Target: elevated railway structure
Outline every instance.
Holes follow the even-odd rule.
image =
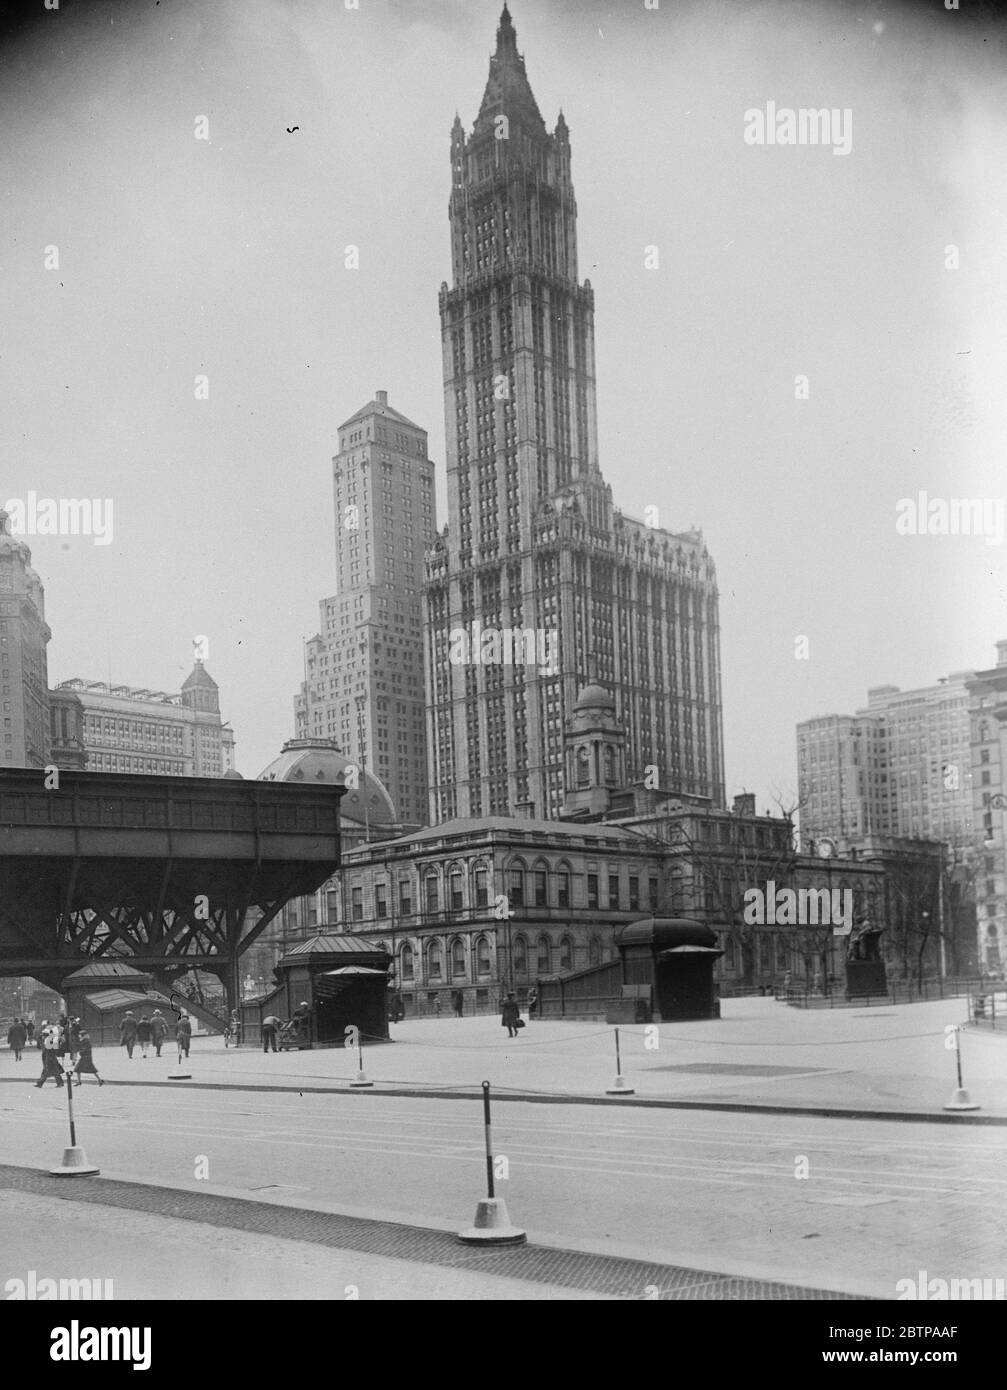
[[[225,778],[164,777],[60,771],[57,778],[41,769],[0,768],[0,976],[28,975],[61,992],[64,979],[89,961],[119,959],[152,973],[158,986],[169,991],[177,978],[194,967],[216,974],[224,986],[229,1009],[238,1005],[240,958],[290,899],[313,892],[340,866],[340,785],[306,785]]]

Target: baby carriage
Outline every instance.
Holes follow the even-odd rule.
[[[277,1037],[277,1046],[280,1051],[289,1050],[301,1050],[311,1048],[305,1019],[295,1018],[281,1024]]]

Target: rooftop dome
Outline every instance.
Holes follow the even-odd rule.
[[[30,549],[26,543],[11,534],[10,529],[10,513],[0,507],[0,553],[7,554],[14,553],[22,557],[26,565],[30,564],[31,554]]]
[[[358,766],[345,756],[333,740],[310,738],[289,740],[283,746],[282,753],[262,771],[259,780],[346,785],[346,769],[352,766],[356,767],[360,785],[347,790],[340,803],[341,817],[365,824],[397,824],[397,818],[391,797],[381,781],[369,771],[360,772]]]
[[[575,705],[575,709],[598,708],[604,708],[615,710],[616,704],[614,697],[602,686],[592,683],[583,687],[579,694]]]
[[[718,940],[716,934],[709,926],[694,919],[684,918],[662,918],[646,917],[627,924],[616,931],[615,940],[619,946],[636,945],[651,945],[658,951],[687,947],[716,948]]]

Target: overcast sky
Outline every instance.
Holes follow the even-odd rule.
[[[657,506],[661,526],[702,529],[719,571],[728,795],[747,787],[765,800],[796,787],[795,723],[864,704],[869,685],[925,685],[951,670],[993,664],[995,640],[1007,636],[1004,549],[980,536],[898,536],[895,504],[904,497],[1003,499],[1007,366],[1007,60],[1003,30],[976,16],[980,6],[836,4],[518,0],[510,7],[532,86],[550,129],[562,105],[571,131],[581,270],[595,288],[601,468],[624,512]],[[429,430],[444,524],[444,425],[437,293],[448,272],[449,131],[456,109],[470,129],[482,94],[501,4],[493,0],[240,0],[64,0],[0,47],[3,331],[0,341],[0,497],[111,497],[115,539],[28,537],[48,596],[50,683],[76,676],[177,690],[192,664],[192,637],[204,633],[243,774],[254,777],[293,733],[293,698],[321,598],[335,591],[331,473],[337,426],[382,388],[392,405]],[[852,114],[852,148],[746,144],[746,111],[832,107]],[[360,269],[343,268],[348,244],[359,246]],[[194,398],[197,375],[209,377],[209,399]],[[810,639],[809,660],[794,658],[800,635]]]

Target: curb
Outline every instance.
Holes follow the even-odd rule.
[[[618,1106],[653,1109],[692,1110],[747,1114],[785,1115],[816,1118],[1007,1127],[1007,1116],[956,1112],[872,1110],[839,1106],[775,1105],[746,1102],[664,1099],[657,1097],[525,1093],[494,1089],[493,1102],[514,1102],[534,1104]],[[480,1097],[479,1085],[449,1090],[426,1087],[407,1088],[399,1084],[384,1086],[379,1080],[374,1090],[352,1089],[348,1078],[342,1085],[288,1085],[250,1083],[174,1082],[172,1090],[188,1089],[245,1093],[306,1093],[314,1095],[365,1096],[378,1099],[396,1097],[470,1101]],[[109,1080],[105,1084],[118,1087],[161,1088],[161,1081]],[[0,1082],[16,1082],[19,1078],[5,1077]]]

